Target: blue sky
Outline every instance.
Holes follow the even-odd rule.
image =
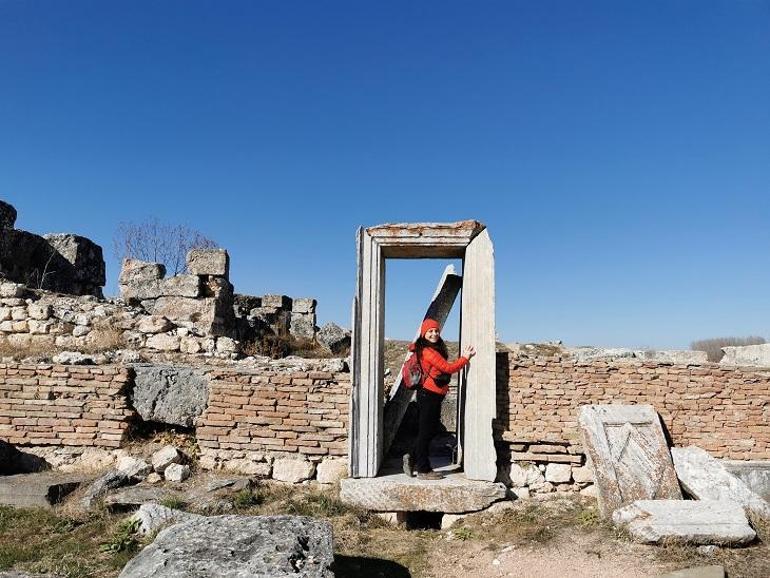
[[[153,218],[196,227],[231,252],[231,279],[239,292],[315,296],[320,320],[347,324],[355,285],[355,228],[389,222],[476,219],[488,225],[497,252],[497,330],[503,341],[562,340],[569,344],[647,347],[686,347],[694,339],[725,335],[770,335],[770,1],[752,0],[473,2],[265,2],[0,0],[0,197],[19,209],[17,227],[36,232],[78,232],[103,245],[108,262],[108,293],[115,293],[119,268],[110,247],[118,223]],[[389,263],[386,333],[394,337],[410,337],[445,263],[422,261]]]

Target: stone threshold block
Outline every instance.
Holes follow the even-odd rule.
[[[613,512],[612,519],[614,524],[625,528],[634,540],[647,544],[682,543],[697,545],[717,545],[730,546],[747,544],[755,539],[756,534],[749,524],[742,507],[735,502],[727,500],[692,501],[686,500],[640,500]]]
[[[449,475],[441,480],[419,480],[415,478],[409,478],[404,474],[394,474],[374,478],[344,479],[340,481],[340,497],[343,502],[372,511],[387,512],[424,511],[457,514],[479,511],[506,497],[506,487],[500,483],[472,480],[459,473]]]
[[[63,498],[76,489],[86,478],[86,476],[53,472],[43,472],[39,473],[22,474],[0,477],[0,505],[16,507],[36,507],[49,508],[53,505],[60,502]]]
[[[754,514],[764,518],[770,520],[770,504],[754,492],[740,479],[731,473],[718,461],[701,448],[693,446],[684,448],[672,448],[671,452],[677,475],[684,490],[693,497],[699,500],[730,500],[739,504]]]

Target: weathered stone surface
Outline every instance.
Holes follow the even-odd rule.
[[[262,301],[261,308],[292,309],[292,299],[289,297],[284,295],[270,294],[262,296]]]
[[[752,491],[760,496],[767,501],[770,501],[770,461],[750,460],[722,460],[723,464],[728,471],[742,480]]]
[[[751,366],[770,367],[770,343],[765,344],[742,346],[731,346],[722,348],[724,355],[720,361],[720,365],[735,366]]]
[[[315,472],[315,464],[311,462],[303,460],[291,458],[279,458],[274,461],[273,466],[272,476],[275,480],[293,483],[297,483],[311,478]]]
[[[661,575],[659,578],[725,578],[725,571],[723,566],[719,565],[709,565],[707,566],[700,566],[679,570]],[[701,548],[708,548],[708,545]],[[713,549],[716,546],[709,546]]]
[[[233,299],[233,305],[235,314],[240,317],[246,317],[252,309],[262,307],[262,297],[243,294],[234,294]]]
[[[65,496],[77,488],[85,478],[81,475],[69,474],[64,474],[56,472],[40,472],[42,473],[20,474],[0,477],[0,505],[19,507],[42,507],[46,508],[61,501]]]
[[[341,459],[325,459],[317,467],[316,477],[318,482],[324,484],[332,484],[336,483],[342,479],[347,477],[348,468],[348,464],[347,460]]]
[[[167,488],[138,486],[130,486],[109,494],[104,499],[104,504],[110,511],[115,512],[133,511],[139,508],[143,504],[152,502],[159,503],[168,500],[184,500],[184,494]]]
[[[640,500],[616,510],[612,516],[613,523],[624,527],[635,540],[644,543],[675,543],[733,545],[747,544],[755,538],[755,532],[750,526],[742,507],[736,503],[728,500],[708,501],[673,500]]]
[[[681,491],[658,416],[651,405],[596,405],[580,407],[579,419],[586,451],[593,465],[599,496],[599,507],[602,514],[607,517],[620,506],[642,499],[682,499]]]
[[[149,315],[141,318],[136,327],[139,332],[152,334],[159,333],[163,333],[170,330],[175,326],[165,316]]]
[[[590,464],[586,464],[586,465],[578,467],[573,466],[572,470],[572,474],[573,480],[577,483],[594,483],[595,481],[593,469]]]
[[[207,275],[229,278],[229,256],[226,250],[222,249],[191,249],[187,255],[187,268],[189,273],[193,275]]]
[[[165,468],[164,472],[164,476],[167,481],[180,483],[190,477],[190,466],[181,464],[175,463]]]
[[[197,417],[201,415],[207,406],[209,391],[208,382],[203,374],[191,367],[136,364],[134,368],[135,372],[134,387],[129,400],[144,421],[152,421],[189,427],[193,426]]]
[[[545,478],[535,464],[528,464],[508,463],[507,465],[501,464],[498,480],[512,487],[538,487],[545,483]]]
[[[0,200],[0,230],[10,229],[14,228],[17,215],[16,209],[10,204]]]
[[[554,483],[568,483],[571,479],[571,473],[572,467],[568,464],[548,463],[545,472],[545,480]]]
[[[103,354],[86,354],[75,351],[62,351],[52,357],[52,361],[57,364],[66,365],[96,365],[106,363],[107,359]]]
[[[653,361],[664,363],[692,365],[701,365],[708,362],[707,354],[701,351],[679,350],[638,350],[623,348],[579,347],[575,348],[563,347],[564,353],[581,363],[599,360],[610,361],[628,359],[639,359],[647,361]]]
[[[316,339],[319,344],[333,354],[339,354],[349,349],[351,341],[351,332],[331,322],[324,325],[316,334]]]
[[[176,324],[197,330],[202,335],[229,335],[233,326],[233,315],[231,303],[227,303],[211,297],[194,299],[185,297],[164,297],[157,298],[153,310],[153,314],[164,316]]]
[[[151,461],[154,471],[161,474],[165,472],[166,468],[172,464],[176,464],[182,462],[182,455],[177,448],[171,445],[167,445],[162,448],[153,454]]]
[[[0,298],[18,298],[23,296],[26,292],[26,288],[23,284],[12,282],[0,280]]]
[[[340,482],[340,497],[343,502],[374,511],[427,511],[449,513],[463,513],[481,510],[506,497],[506,487],[501,483],[470,480],[460,476],[451,476],[435,481],[420,480],[416,478],[408,478],[402,474],[374,478],[344,479]]]
[[[654,361],[662,363],[666,363],[688,365],[702,365],[708,363],[708,354],[703,351],[679,350],[640,350],[635,352],[635,356],[640,359],[647,361]]]
[[[165,333],[159,333],[148,336],[145,342],[145,347],[161,351],[179,351],[181,344],[181,339],[179,336]]]
[[[152,471],[152,467],[144,460],[131,456],[123,456],[118,459],[116,470],[124,474],[133,482],[138,482],[142,480]]]
[[[309,298],[294,298],[292,301],[292,311],[296,313],[303,313],[310,314],[315,313],[317,303],[315,299]]]
[[[43,237],[71,266],[68,282],[72,293],[81,294],[90,294],[101,296],[101,288],[106,284],[105,263],[101,247],[89,239],[78,235],[70,234],[48,234]]]
[[[197,275],[191,275],[177,275],[162,280],[160,284],[160,291],[162,296],[177,296],[195,298],[201,296],[201,278]]]
[[[129,484],[129,477],[126,473],[116,470],[110,470],[101,476],[92,483],[81,500],[81,506],[87,509],[92,508],[98,499],[102,498],[108,491]]]
[[[224,578],[274,577],[332,578],[333,544],[331,525],[327,522],[306,517],[284,516],[217,516],[182,522],[163,530],[155,540],[126,565],[118,578],[187,578],[191,576],[207,576]]]
[[[308,339],[312,339],[315,334],[315,316],[311,314],[299,313],[291,312],[289,330],[290,334],[296,337]]]
[[[671,453],[677,475],[682,486],[687,493],[699,500],[729,500],[737,503],[755,514],[770,520],[770,504],[754,492],[741,480],[732,474],[717,460],[712,457],[704,450],[694,446],[683,448],[671,448]]]
[[[121,271],[119,277],[119,285],[139,285],[163,279],[166,273],[166,269],[164,265],[160,263],[150,262],[127,258],[123,260]]]
[[[185,521],[202,519],[203,516],[187,512],[181,510],[173,509],[154,503],[147,503],[140,506],[138,511],[131,517],[139,522],[138,532],[143,535],[151,534],[167,526]]]

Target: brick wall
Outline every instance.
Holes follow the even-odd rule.
[[[44,446],[48,445],[109,447],[120,447],[134,412],[128,406],[125,390],[131,379],[131,369],[112,366],[79,366],[0,364],[0,438],[19,446]]]
[[[216,456],[227,459],[249,458],[264,461],[263,455],[279,453],[315,461],[328,456],[345,456],[347,452],[347,429],[350,385],[350,374],[315,371],[303,372],[213,370],[208,373],[210,388],[208,408],[197,421],[196,436],[203,455]]]
[[[560,356],[527,358],[517,358],[513,354],[499,353],[497,361],[498,417],[495,430],[500,439],[510,443],[513,458],[522,458],[541,442],[566,442],[567,448],[559,451],[563,454],[578,452],[581,441],[577,421],[578,407],[585,404],[614,403],[652,404],[661,416],[674,444],[678,446],[697,445],[719,458],[769,460],[770,456],[770,370],[751,368],[726,368],[716,364],[678,365],[636,361],[597,361],[581,363]]]

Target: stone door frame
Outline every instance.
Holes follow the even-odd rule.
[[[478,353],[462,376],[461,385],[465,390],[464,431],[462,443],[465,475],[470,479],[494,481],[497,471],[492,422],[496,415],[495,302],[493,246],[486,227],[477,221],[462,221],[454,223],[414,223],[381,225],[357,230],[357,277],[352,319],[352,383],[349,428],[349,474],[356,478],[376,478],[383,461],[384,344],[385,263],[387,259],[460,258],[463,263],[460,345],[474,344]]]

